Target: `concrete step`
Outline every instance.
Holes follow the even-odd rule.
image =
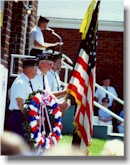
[[[124,140],[124,134],[122,133],[109,133],[108,135],[108,139],[117,139]]]
[[[118,133],[113,133],[112,130],[112,126],[110,125],[102,125],[96,124],[94,125],[93,126],[93,136],[94,138],[105,139],[118,139],[123,140],[124,138],[124,134]]]

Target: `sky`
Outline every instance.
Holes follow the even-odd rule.
[[[41,15],[47,17],[61,18],[74,19],[83,19],[85,13],[91,2],[91,0],[52,0],[39,0],[38,3],[38,16]],[[123,22],[124,20],[124,1],[122,0],[101,0],[100,7],[99,16],[99,20],[108,21],[116,21]]]

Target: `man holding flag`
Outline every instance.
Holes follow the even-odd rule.
[[[93,131],[92,130],[92,122],[94,103],[94,95],[95,87],[94,89],[95,77],[95,73],[96,55],[96,51],[98,36],[97,38],[98,22],[98,15],[100,3],[100,1],[98,1],[95,8],[94,7],[96,2],[97,1],[93,0],[92,1],[87,11],[84,19],[81,26],[80,32],[82,32],[82,38],[81,43],[79,49],[78,55],[74,69],[69,83],[68,86],[67,92],[73,96],[74,97],[77,104],[77,108],[75,116],[74,123],[76,127],[76,131],[81,140],[80,144],[80,148],[86,152],[91,140]]]

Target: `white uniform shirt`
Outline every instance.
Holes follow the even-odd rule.
[[[28,98],[29,94],[36,90],[34,86],[33,85],[32,83],[33,91],[32,90],[29,83],[29,78],[23,73],[21,73],[14,81],[11,87],[10,102],[9,109],[11,110],[16,109],[18,110],[19,108],[17,104],[16,98],[22,98],[24,101]]]
[[[33,86],[37,86],[34,88],[38,88],[39,90],[43,90],[43,74],[40,70],[39,68],[37,71],[37,75],[35,77],[32,81]],[[47,77],[47,75],[44,75],[44,78],[45,90],[50,91],[49,83]]]
[[[42,45],[44,45],[45,41],[44,43],[44,37],[42,32],[39,26],[36,26],[31,30],[29,39],[30,45],[30,50],[33,48],[42,50],[46,50],[43,48],[41,48],[34,46],[34,40],[35,40]]]
[[[106,94],[102,89],[98,88],[97,89],[94,95],[94,96],[98,98],[98,103],[102,104],[102,100],[105,96],[106,98]],[[117,93],[114,87],[110,86],[107,87],[107,88],[108,91],[117,97],[118,97]],[[109,104],[108,102],[108,107],[112,106],[113,98],[113,97],[108,94]],[[105,89],[106,89],[104,86],[101,86]]]
[[[59,76],[56,71],[55,73],[51,68],[50,71],[47,72],[47,79],[48,77],[49,86],[51,90],[51,91],[55,92],[56,91],[61,91],[61,85]]]

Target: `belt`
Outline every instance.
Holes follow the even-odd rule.
[[[40,49],[33,48],[30,50],[42,51],[44,50]]]
[[[14,109],[11,111],[20,111],[20,109]]]

